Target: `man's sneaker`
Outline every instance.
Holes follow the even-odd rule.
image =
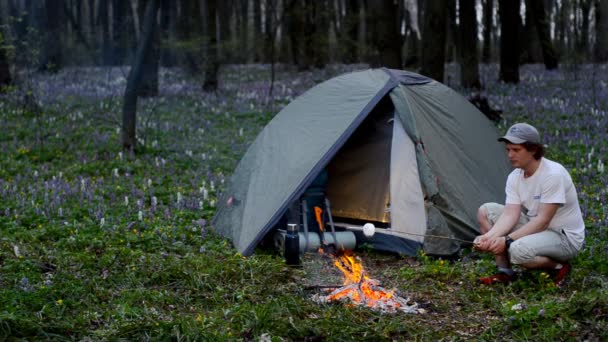
[[[567,277],[571,271],[572,268],[570,264],[571,263],[565,262],[563,263],[562,264],[562,268],[557,270],[554,270],[553,276],[553,280],[556,286],[560,287],[564,284]]]
[[[509,275],[505,273],[501,272],[500,272],[496,274],[488,277],[483,277],[478,279],[478,280],[480,284],[488,285],[492,285],[497,283],[501,283],[506,284],[511,282],[515,280],[515,275]]]

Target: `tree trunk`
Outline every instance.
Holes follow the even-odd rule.
[[[233,1],[227,0],[220,0],[218,3],[216,0],[217,12],[217,18],[219,26],[218,37],[218,55],[220,59],[225,61],[229,63],[233,61],[233,58],[230,44],[232,33],[230,28],[230,24],[232,13],[231,9],[234,5]]]
[[[477,43],[478,39],[477,34],[477,23],[475,11],[475,0],[460,0],[460,10],[461,44],[461,85],[466,88],[474,88],[479,89],[481,86],[479,76]]]
[[[557,48],[557,53],[561,56],[566,55],[567,48],[566,43],[566,31],[567,23],[566,16],[567,18],[566,9],[566,3],[562,2],[556,14],[556,20],[555,18],[556,26]]]
[[[491,48],[492,46],[492,36],[493,8],[494,0],[483,0],[483,36],[482,59],[481,57],[482,63],[487,64],[491,62],[492,58]]]
[[[419,50],[421,34],[419,24],[419,18],[420,8],[418,5],[416,0],[406,0],[405,5],[405,12],[404,14],[406,22],[405,40],[406,50],[406,57],[403,65],[407,68],[417,68],[419,64]]]
[[[255,48],[254,49],[254,61],[259,62],[263,61],[263,47],[262,43],[263,39],[262,29],[261,12],[261,5],[260,0],[253,0],[253,40]]]
[[[14,19],[11,26],[14,32],[15,37],[14,38],[15,41],[20,42],[24,40],[27,32],[28,22],[25,17],[24,12],[12,1],[8,1],[8,16]]]
[[[7,51],[6,47],[8,43],[4,36],[3,31],[5,23],[4,17],[5,13],[5,9],[1,3],[0,6],[0,92],[2,92],[4,87],[12,84],[12,79],[10,71],[10,66],[8,58]]]
[[[177,38],[179,42],[179,47],[177,50],[177,54],[181,63],[190,74],[199,74],[201,71],[200,59],[201,61],[201,46],[197,41],[203,33],[203,24],[201,18],[203,18],[202,7],[206,1],[192,0],[182,0],[180,3],[182,7],[177,20]]]
[[[62,27],[65,22],[63,0],[45,0],[45,17],[41,20],[45,21],[42,25],[43,46],[39,68],[40,71],[45,71],[56,72],[61,69],[63,65],[62,54]]]
[[[98,11],[97,9],[98,17],[98,21],[101,27],[101,64],[105,66],[112,65],[114,61],[113,56],[113,46],[110,34],[109,9],[108,11],[109,4],[108,0],[100,0],[98,4]]]
[[[461,55],[459,50],[460,44],[461,33],[457,24],[456,3],[457,0],[446,0],[445,4],[447,8],[446,41],[446,58],[445,62],[450,63],[455,61],[460,64]]]
[[[521,27],[520,6],[520,0],[499,0],[499,12],[501,28],[500,55],[500,80],[507,83],[519,83],[519,55],[520,49],[518,33]]]
[[[422,40],[422,52],[421,56],[422,62],[421,73],[439,82],[443,82],[444,78],[446,34],[447,24],[447,8],[443,0],[429,0],[425,2],[423,35]]]
[[[154,25],[152,33],[152,41],[148,51],[144,57],[143,66],[142,64],[143,72],[142,78],[138,90],[138,96],[145,97],[154,97],[158,95],[158,83],[159,85],[158,75],[160,51],[160,34],[158,25]],[[147,2],[152,0],[140,0],[138,8],[140,13],[138,13],[140,20],[141,30],[142,34],[144,30],[145,15],[148,14],[143,10],[147,8]],[[159,8],[162,0],[157,0]],[[156,22],[156,17],[154,19]]]
[[[533,20],[542,50],[543,59],[546,69],[549,70],[557,69],[558,65],[558,61],[556,52],[552,42],[549,30],[549,23],[547,20],[546,9],[545,11],[544,1],[538,0],[526,0],[526,5],[531,8],[531,12]]]
[[[83,31],[83,24],[86,22],[81,18],[84,16],[80,15],[75,17],[71,8],[62,0],[62,4],[63,8],[61,10],[70,24],[72,28],[72,32],[76,35],[76,39],[84,46],[86,50],[91,51],[92,49],[91,45],[88,40]],[[82,8],[77,8],[76,12],[81,14]],[[78,3],[80,7],[83,4]]]
[[[595,4],[596,14],[596,40],[594,52],[595,61],[601,63],[608,62],[608,0],[597,0]]]
[[[341,60],[345,63],[355,63],[359,61],[358,52],[358,38],[359,26],[360,0],[345,0],[345,14],[342,19],[342,24],[338,33],[340,52]]]
[[[401,38],[399,32],[399,9],[398,4],[392,1],[368,1],[366,25],[367,23],[368,40],[373,47],[373,51],[370,55],[370,65],[373,67],[385,67],[397,69],[402,69],[401,46]]]
[[[312,46],[311,44],[313,54],[312,59],[314,66],[318,68],[324,68],[329,59],[329,43],[328,39],[330,22],[331,11],[328,7],[328,1],[320,1],[311,1],[310,5],[312,8],[312,16],[310,19],[313,24],[312,27]]]
[[[113,58],[112,65],[121,65],[125,63],[130,49],[130,40],[132,23],[131,21],[130,1],[120,0],[113,0],[112,7],[113,40],[112,38],[113,46],[113,52],[112,54]]]
[[[160,9],[160,30],[161,34],[160,53],[160,62],[162,66],[169,67],[176,65],[176,59],[174,53],[174,40],[173,42],[175,24],[177,13],[177,2],[170,0],[161,0]]]
[[[533,10],[531,5],[529,4],[530,0],[526,0],[524,28],[522,49],[522,55],[520,59],[521,63],[539,63],[543,61],[541,44],[535,23]],[[534,2],[539,2],[539,0],[531,0]]]
[[[207,55],[205,67],[205,77],[203,85],[203,91],[208,92],[212,92],[217,91],[218,85],[219,60],[218,56],[217,39],[217,0],[207,0],[207,27],[207,47],[206,51]]]
[[[591,7],[591,0],[580,0],[580,10],[582,22],[581,23],[579,39],[577,41],[577,50],[580,55],[581,53],[582,60],[586,60],[589,55],[589,28],[590,24],[589,21],[589,14]]]
[[[4,87],[10,85],[12,82],[9,63],[6,50],[6,46],[7,42],[3,39],[4,35],[0,29],[0,92],[2,92]],[[0,22],[0,27],[2,25]],[[2,20],[1,16],[0,20]]]
[[[245,0],[238,0],[239,8],[239,12],[238,19],[239,17],[238,26],[238,35],[243,48],[245,52],[244,54],[239,54],[239,63],[248,63],[251,55],[251,49],[252,45],[250,40],[248,38],[248,30],[249,26],[248,15],[248,7],[249,1]]]
[[[137,48],[133,64],[129,73],[123,101],[122,124],[122,144],[124,149],[134,153],[136,147],[136,120],[138,92],[143,77],[145,56],[149,53],[153,45],[154,33],[156,30],[156,18],[159,6],[159,0],[148,0],[146,8],[142,32],[140,36],[141,38]]]

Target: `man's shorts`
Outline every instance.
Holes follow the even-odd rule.
[[[526,264],[534,261],[536,256],[545,256],[558,261],[566,261],[571,259],[577,255],[579,251],[575,247],[571,245],[565,233],[561,230],[546,229],[544,231],[522,237],[516,240],[511,244],[508,252],[511,264]],[[481,206],[485,211],[490,224],[494,225],[504,210],[504,205],[496,203],[487,203]],[[520,228],[531,219],[522,213],[516,225],[511,231],[515,231]]]

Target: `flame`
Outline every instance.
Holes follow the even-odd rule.
[[[411,304],[409,298],[404,298],[397,294],[392,290],[387,290],[381,287],[379,281],[368,277],[360,259],[354,255],[351,251],[341,250],[336,254],[330,252],[326,252],[323,248],[319,248],[318,253],[334,258],[334,265],[344,274],[344,286],[336,288],[326,295],[317,295],[313,296],[314,300],[320,303],[324,303],[343,300],[350,300],[351,304],[345,304],[349,306],[356,305],[364,305],[372,309],[392,313],[398,312],[415,313],[423,313],[425,309],[420,309],[416,303]]]
[[[379,282],[367,276],[362,263],[351,251],[345,251],[342,255],[335,257],[334,264],[344,275],[344,287],[328,296],[328,300],[333,301],[348,298],[353,302],[357,304],[363,304],[372,307],[376,307],[381,302],[386,305],[387,301],[390,301],[394,296],[394,292],[385,290],[379,287]],[[394,302],[390,304],[396,308],[400,307],[400,303]]]

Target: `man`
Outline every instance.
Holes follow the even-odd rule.
[[[479,250],[494,253],[498,270],[497,274],[479,279],[482,284],[507,283],[513,280],[515,274],[510,264],[514,264],[529,269],[543,269],[551,274],[556,285],[561,286],[572,268],[568,261],[577,255],[584,245],[585,227],[578,201],[576,189],[568,172],[561,164],[544,158],[545,151],[536,128],[526,123],[517,123],[509,128],[506,135],[498,139],[505,143],[509,160],[515,169],[509,175],[506,184],[506,201],[504,206],[496,203],[486,203],[478,209],[478,218],[482,235],[475,238],[475,248]]]

